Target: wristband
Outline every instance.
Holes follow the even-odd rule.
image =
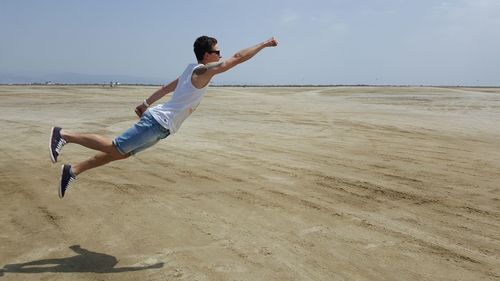
[[[147,103],[146,98],[143,102],[143,104],[144,106],[148,107],[151,105]]]

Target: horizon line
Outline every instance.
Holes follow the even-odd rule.
[[[209,87],[274,87],[448,87],[471,88],[500,88],[500,85],[443,85],[421,84],[210,84]],[[110,87],[110,83],[0,83],[0,86],[93,86]],[[162,86],[165,84],[143,83],[120,83],[115,85],[112,87],[129,86]]]

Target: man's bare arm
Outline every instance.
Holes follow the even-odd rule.
[[[227,71],[238,64],[242,63],[248,60],[254,56],[263,49],[267,47],[276,47],[278,44],[276,38],[272,37],[272,38],[254,46],[241,50],[225,61],[223,63],[219,68],[213,69],[216,71],[220,71],[215,74]]]
[[[163,97],[169,93],[173,92],[177,86],[178,81],[178,77],[177,79],[168,84],[156,91],[142,103],[136,107],[135,112],[140,118],[147,109],[149,107],[145,105],[144,102],[148,104],[149,106]]]
[[[241,50],[226,60],[222,62],[213,63],[198,67],[193,73],[192,82],[197,88],[201,88],[207,85],[214,75],[227,71],[235,66],[248,60],[254,56],[263,49],[267,47],[274,47],[278,45],[277,41],[274,37],[270,39],[251,47]]]
[[[196,75],[202,75],[204,74],[211,69],[216,68],[214,67],[219,67],[224,63],[222,62],[213,62],[215,63],[210,63],[199,67],[195,69],[193,73]]]

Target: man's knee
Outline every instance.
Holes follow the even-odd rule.
[[[118,151],[116,151],[115,154],[115,159],[118,160],[126,159],[130,157],[131,155],[130,153],[124,154],[122,154]]]
[[[124,154],[122,154],[113,144],[113,148],[111,150],[111,155],[113,159],[114,160],[118,160],[125,159],[131,156],[130,153]]]
[[[118,153],[118,155],[116,159],[119,160],[126,159],[130,157],[132,155],[128,154],[125,154],[125,155]]]
[[[108,149],[107,153],[111,155],[113,159],[114,160],[118,160],[125,159],[129,157],[130,157],[130,153],[122,154],[116,145],[112,142],[111,143],[111,144],[108,148]]]

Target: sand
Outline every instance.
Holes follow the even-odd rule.
[[[61,163],[74,163],[92,156],[94,152],[73,144],[66,145],[57,165],[50,162],[47,146],[50,128],[56,125],[75,131],[102,134],[113,138],[135,122],[134,108],[144,98],[150,95],[157,87],[127,87],[109,88],[74,86],[0,86],[1,157],[0,162],[0,267],[0,280],[407,280],[500,280],[500,89],[364,87],[306,88],[210,88],[200,107],[184,124],[179,132],[141,154],[80,175],[62,200],[56,195]]]

